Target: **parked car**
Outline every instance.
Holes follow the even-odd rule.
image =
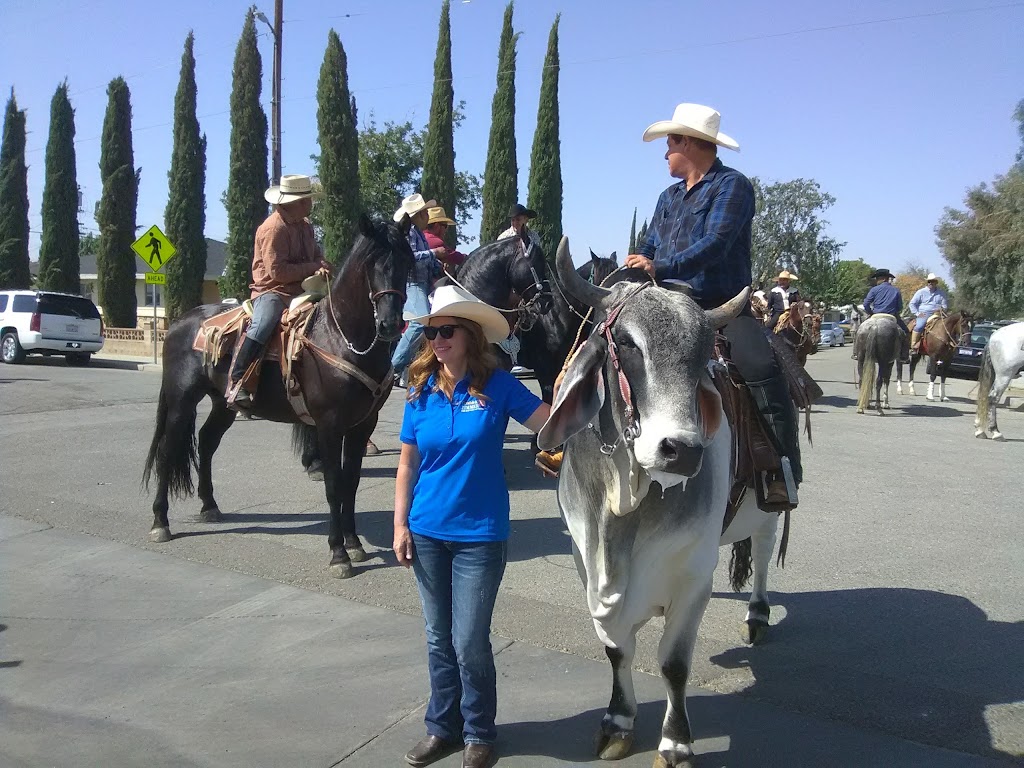
[[[993,332],[1001,326],[987,323],[983,324],[979,323],[975,325],[970,334],[957,349],[949,365],[951,373],[962,374],[977,379],[980,371],[984,350]]]
[[[846,344],[845,334],[840,324],[831,322],[823,322],[820,329],[821,339],[819,346],[838,346],[842,347]]]
[[[5,364],[21,363],[27,354],[63,355],[70,365],[88,365],[91,355],[102,348],[104,340],[104,327],[98,309],[90,299],[74,295],[41,291],[16,290],[12,291],[0,291],[0,356]]]

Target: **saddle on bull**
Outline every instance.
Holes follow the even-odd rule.
[[[777,458],[755,446],[764,437],[750,426],[756,422],[740,415],[751,407],[715,352],[715,332],[736,319],[749,299],[749,287],[720,307],[705,310],[677,288],[627,279],[606,288],[591,285],[575,273],[564,237],[556,258],[557,274],[569,296],[595,309],[595,330],[567,365],[549,420],[538,434],[541,448],[565,447],[556,497],[568,529],[593,624],[612,667],[611,697],[598,731],[597,755],[605,760],[621,760],[632,748],[637,707],[631,673],[638,629],[654,616],[664,617],[664,630],[658,648],[659,667],[668,692],[656,766],[682,766],[692,757],[693,735],[684,699],[700,621],[711,595],[720,545],[734,547],[729,577],[737,590],[753,575],[753,586],[742,635],[746,642],[759,642],[768,628],[767,569],[774,549],[779,515],[760,510],[755,495],[736,488],[738,468],[769,468]],[[804,373],[798,387],[811,399],[818,390]],[[749,437],[734,439],[732,432],[747,429]]]

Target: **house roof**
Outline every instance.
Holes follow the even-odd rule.
[[[205,275],[205,280],[217,280],[223,275],[227,259],[226,243],[209,238],[205,238],[207,247],[207,257]],[[98,274],[96,254],[81,255],[80,262],[80,276],[84,279],[95,279]],[[38,274],[38,263],[34,261],[29,267],[32,274]],[[136,275],[140,280],[145,272],[137,271]],[[141,268],[142,261],[137,261],[136,265]]]

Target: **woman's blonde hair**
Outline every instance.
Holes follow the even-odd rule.
[[[469,394],[481,402],[486,402],[487,398],[483,394],[483,389],[492,374],[497,367],[497,359],[479,324],[473,321],[462,318],[456,318],[459,325],[468,338],[466,346],[467,362],[467,370],[470,378]],[[407,399],[411,401],[417,399],[431,376],[436,374],[435,385],[433,391],[443,391],[451,401],[456,383],[437,359],[429,342],[424,335],[420,341],[421,347],[409,368],[408,380]]]

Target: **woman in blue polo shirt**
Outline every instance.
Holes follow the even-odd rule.
[[[456,286],[442,286],[435,291],[430,314],[416,319],[423,325],[426,342],[409,368],[408,397],[400,435],[403,446],[397,475],[394,522],[394,550],[400,564],[414,569],[425,617],[431,694],[425,717],[427,735],[405,757],[410,766],[425,766],[457,750],[465,743],[463,765],[469,768],[489,767],[495,763],[496,674],[489,638],[493,607],[506,562],[506,545],[509,532],[509,497],[501,459],[509,416],[536,433],[547,419],[550,408],[510,374],[499,368],[490,346],[508,336],[508,324],[499,312]]]

